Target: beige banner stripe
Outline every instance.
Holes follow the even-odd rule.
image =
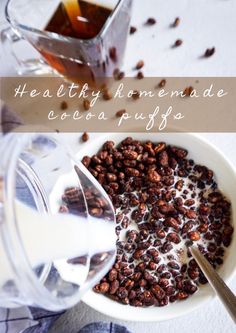
[[[94,132],[168,132],[172,131],[197,132],[236,132],[236,78],[166,78],[166,85],[160,89],[159,83],[163,78],[146,78],[142,80],[127,78],[121,81],[115,81],[109,80],[106,85],[110,88],[104,93],[103,89],[90,89],[85,85],[80,86],[76,84],[65,82],[61,78],[43,77],[12,77],[10,78],[1,78],[1,99],[22,119],[25,124],[34,126],[34,131],[41,131],[43,125],[48,131],[75,132],[87,131]],[[90,102],[90,109],[85,111],[84,99]],[[133,97],[133,91],[138,91],[140,95],[138,99]]]

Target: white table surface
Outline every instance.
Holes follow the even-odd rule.
[[[134,0],[134,6],[132,24],[138,27],[138,32],[129,38],[124,67],[127,74],[133,74],[132,68],[138,60],[144,59],[146,63],[144,71],[146,76],[158,76],[162,77],[173,76],[236,76],[236,0],[230,0],[154,0]],[[189,315],[169,321],[158,323],[150,323],[118,322],[126,326],[134,333],[173,333],[177,332],[186,333],[231,333],[236,332],[235,326],[219,301],[216,299]],[[60,318],[49,333],[77,333],[84,325],[94,321],[111,321],[112,319],[95,311],[84,304],[81,303]],[[232,162],[236,166],[236,133],[232,134],[201,134],[219,148]],[[14,74],[14,69],[0,50],[0,76]],[[217,48],[214,56],[208,59],[200,59],[205,49],[213,46]],[[157,18],[158,24],[152,27],[144,27],[143,23],[150,16]],[[168,25],[178,16],[182,19],[179,27],[171,30]],[[185,41],[182,46],[174,50],[170,47],[178,37]],[[0,29],[3,25],[3,10],[6,0],[0,0]],[[69,135],[68,139],[78,150],[78,135]],[[230,285],[236,293],[236,276]]]

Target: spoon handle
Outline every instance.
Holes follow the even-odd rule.
[[[236,297],[224,282],[218,274],[213,268],[203,255],[198,249],[197,247],[193,246],[189,248],[193,256],[197,262],[199,266],[218,296],[219,297],[234,321],[236,324]]]

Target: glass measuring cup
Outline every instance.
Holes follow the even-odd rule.
[[[6,7],[6,16],[12,28],[3,31],[1,37],[2,42],[8,54],[11,53],[20,74],[46,73],[50,72],[49,68],[46,63],[54,70],[65,77],[78,82],[86,82],[94,86],[103,81],[104,77],[111,77],[115,69],[120,67],[123,59],[129,28],[132,3],[132,0],[97,0],[96,4],[104,4],[112,11],[101,30],[95,37],[88,39],[82,39],[65,36],[44,30],[53,14],[61,3],[61,0],[9,0]],[[22,59],[16,51],[16,46],[23,39],[29,42],[42,56],[37,60],[33,59]]]
[[[84,293],[101,279],[113,264],[116,252],[115,219],[113,208],[108,197],[101,187],[79,161],[75,161],[68,148],[61,143],[54,135],[34,134],[18,134],[12,133],[4,136],[0,142],[1,159],[0,164],[0,241],[1,256],[0,261],[1,268],[0,275],[0,307],[17,307],[21,305],[28,305],[40,307],[53,311],[57,311],[68,308],[78,303]]]

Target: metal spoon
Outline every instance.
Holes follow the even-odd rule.
[[[189,249],[191,253],[208,280],[208,281],[213,288],[220,299],[224,305],[230,315],[236,324],[236,297],[220,277],[196,246],[190,246]]]

